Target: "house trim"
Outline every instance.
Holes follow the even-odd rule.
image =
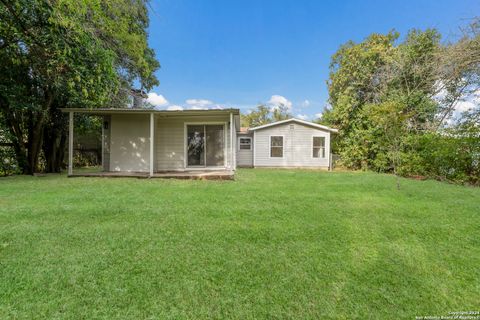
[[[290,119],[284,120],[259,126],[258,127],[250,128],[249,130],[253,131],[270,127],[287,123],[291,122],[295,122],[308,126],[315,127],[315,128],[335,133],[339,131],[336,129],[321,125],[315,123],[302,120],[300,119],[292,118]]]

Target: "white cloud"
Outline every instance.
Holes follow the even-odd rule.
[[[322,118],[323,114],[321,111],[320,113],[316,113],[315,116],[316,119],[318,119]]]
[[[184,109],[182,106],[176,105],[172,105],[168,107],[167,110],[172,111],[180,111]]]
[[[302,104],[303,107],[307,107],[310,106],[311,102],[310,104],[310,101],[307,99],[303,101]]]
[[[213,102],[209,100],[205,99],[188,99],[184,102],[186,102],[186,104],[197,107],[204,108],[208,106],[213,104]]]
[[[168,101],[162,96],[164,95],[160,95],[154,92],[150,92],[149,94],[148,92],[148,97],[146,100],[146,101],[154,106],[164,106],[168,104]]]
[[[297,114],[296,118],[303,120],[305,120],[309,119],[309,116],[304,114]]]
[[[214,109],[220,110],[224,109],[224,106],[219,104],[217,104],[211,108]]]
[[[278,108],[280,105],[284,105],[289,111],[292,107],[292,102],[283,96],[277,95],[272,95],[270,99],[267,103],[269,105],[274,109]]]
[[[193,106],[189,109],[194,110],[205,110],[209,109],[207,107]]]

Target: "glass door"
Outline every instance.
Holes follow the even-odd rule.
[[[188,125],[187,128],[187,151],[188,155],[187,160],[187,166],[205,166],[205,130],[204,126],[195,126],[197,125],[192,126]]]
[[[187,125],[187,167],[216,167],[225,166],[225,136],[224,125]]]

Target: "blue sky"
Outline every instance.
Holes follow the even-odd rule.
[[[245,112],[260,103],[287,103],[293,115],[313,120],[325,107],[328,96],[326,84],[330,59],[339,46],[349,40],[360,41],[373,32],[384,33],[395,28],[403,37],[409,29],[435,27],[442,33],[444,40],[454,40],[459,34],[459,28],[480,12],[480,2],[476,0],[448,1],[444,0],[362,1],[321,1],[299,0],[295,1],[245,0],[240,1],[218,0],[152,0],[150,11],[149,42],[162,66],[157,75],[161,83],[151,91],[149,100],[161,109],[215,108],[236,107]]]

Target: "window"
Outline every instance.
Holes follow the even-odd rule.
[[[314,135],[313,140],[313,158],[325,158],[325,137],[315,137]]]
[[[242,150],[251,150],[251,139],[250,137],[246,137],[244,138],[239,138],[239,149]]]
[[[283,136],[271,136],[270,139],[270,157],[277,157],[282,158],[283,156]]]

